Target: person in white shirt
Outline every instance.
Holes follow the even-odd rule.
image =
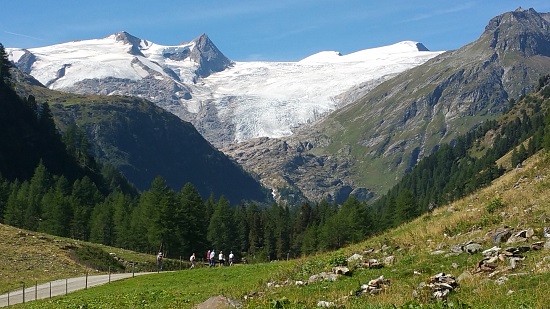
[[[222,251],[221,250],[218,257],[219,263],[220,266],[224,265],[225,261],[225,258]]]
[[[234,255],[232,251],[231,251],[229,255],[229,266],[232,266],[233,264]]]
[[[162,252],[159,252],[157,256],[157,259],[158,271],[162,271],[163,269],[163,256]]]
[[[215,262],[214,257],[215,259],[215,252],[213,248],[210,252],[210,264],[211,268],[213,266],[215,266]]]
[[[191,267],[189,268],[193,268],[195,267],[196,257],[194,252],[190,257]]]

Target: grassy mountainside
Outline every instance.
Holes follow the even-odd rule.
[[[19,288],[23,282],[28,286],[58,279],[84,276],[87,272],[91,275],[95,274],[106,273],[111,265],[112,272],[132,272],[131,267],[123,261],[136,263],[135,271],[151,271],[156,264],[156,256],[138,253],[122,249],[105,246],[21,229],[6,225],[0,223],[0,258],[3,262],[0,266],[0,294]],[[114,260],[113,256],[119,257],[120,261]]]
[[[319,155],[332,155],[347,147],[355,163],[353,180],[377,192],[385,192],[408,170],[416,164],[418,159],[430,154],[437,145],[450,142],[459,135],[463,134],[485,120],[494,118],[507,109],[508,99],[515,99],[524,94],[536,84],[536,80],[550,71],[550,41],[549,22],[532,9],[505,13],[492,19],[479,39],[455,51],[447,52],[380,85],[363,98],[330,116],[316,127],[316,133],[323,133],[330,142],[312,151]]]
[[[407,304],[408,308],[418,308],[420,303],[426,304],[422,308],[446,308],[443,304],[435,304],[425,292],[417,291],[418,298],[411,296],[420,283],[441,272],[453,275],[458,281],[458,287],[448,296],[448,304],[456,307],[468,305],[474,308],[543,308],[550,302],[550,249],[530,249],[533,244],[546,241],[542,229],[550,225],[550,154],[540,153],[527,160],[522,168],[512,170],[493,182],[490,186],[451,204],[443,206],[411,222],[352,246],[333,252],[292,261],[211,269],[205,268],[170,273],[148,278],[137,278],[49,300],[31,303],[20,307],[39,308],[76,307],[101,308],[146,307],[157,308],[189,308],[215,295],[222,294],[243,301],[245,308],[312,308],[322,299],[347,308],[393,308]],[[352,276],[343,276],[334,282],[326,281],[300,286],[295,284],[296,279],[306,281],[311,275],[330,270],[331,266],[342,264],[355,253],[363,255],[363,260],[375,259],[382,261],[391,256],[393,261],[380,268],[355,268],[351,263],[347,263],[352,270]],[[483,251],[492,248],[520,248],[524,250],[512,269],[510,258],[503,257],[490,264],[478,264],[485,258],[481,252],[470,253],[456,251],[471,243],[479,244]],[[383,275],[389,282],[380,294],[355,296],[355,292],[364,284]],[[497,231],[508,230],[513,235],[531,228],[533,233],[515,243],[494,243]]]
[[[260,175],[265,175],[264,182],[275,187],[297,187],[304,195],[313,200],[319,200],[324,197],[347,196],[357,188],[376,193],[365,195],[369,197],[383,194],[389,189],[422,158],[429,155],[442,144],[453,142],[460,135],[468,132],[488,120],[494,119],[506,111],[512,99],[516,100],[533,89],[538,79],[550,71],[550,24],[544,15],[532,10],[520,10],[507,12],[492,19],[479,39],[457,50],[444,53],[379,85],[357,101],[331,114],[317,123],[302,129],[293,136],[278,142],[253,141],[231,150],[231,154],[244,166]],[[256,159],[255,153],[264,153],[269,159]],[[254,152],[247,152],[249,147],[255,147]]]

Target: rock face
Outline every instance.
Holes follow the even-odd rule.
[[[230,65],[233,62],[223,55],[223,54],[214,44],[208,37],[206,34],[203,34],[194,40],[196,45],[194,49],[190,52],[190,58],[199,64],[196,72],[199,77],[206,77],[213,73],[222,71]]]
[[[272,162],[271,151],[274,144],[308,142],[308,150],[288,156],[285,163],[279,160],[274,165],[262,164],[262,173],[273,178],[283,179],[288,187],[297,186],[307,197],[319,199],[330,195],[335,196],[339,190],[346,188],[366,188],[369,192],[384,193],[423,157],[428,155],[442,143],[451,143],[457,135],[468,131],[484,120],[501,114],[508,107],[508,100],[517,98],[532,89],[539,77],[550,71],[550,25],[546,14],[540,14],[532,9],[520,10],[500,15],[492,19],[479,39],[457,50],[444,53],[379,85],[363,97],[331,114],[327,118],[302,129],[291,138],[257,145],[256,151],[264,154],[264,162]],[[260,169],[255,161],[237,155],[250,144],[235,146],[228,153],[249,169],[255,171]],[[339,172],[344,165],[347,172]],[[317,185],[309,187],[312,182]]]

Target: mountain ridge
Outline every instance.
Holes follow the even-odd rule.
[[[339,61],[257,62],[236,62],[226,58],[205,33],[190,42],[174,46],[159,45],[136,37],[126,32],[120,32],[101,39],[72,42],[25,50],[8,48],[10,58],[23,71],[32,75],[49,88],[82,94],[129,95],[145,98],[183,119],[192,123],[207,140],[218,147],[260,136],[278,137],[291,135],[296,127],[313,121],[349,102],[339,95],[361,84],[373,86],[440,53],[427,51],[421,43],[413,42],[369,49],[342,56]]]
[[[531,9],[501,14],[490,21],[488,29],[475,41],[455,50],[443,53],[397,76],[358,96],[357,100],[339,109],[319,121],[305,127],[291,137],[270,141],[253,141],[229,147],[224,150],[249,170],[266,175],[265,181],[274,186],[296,188],[310,199],[331,198],[360,189],[373,193],[370,197],[382,194],[387,190],[423,157],[427,155],[444,143],[453,143],[455,136],[466,132],[486,120],[494,118],[506,109],[511,99],[516,99],[533,88],[539,77],[545,75],[550,69],[550,58],[544,46],[550,46],[550,26],[544,17]],[[501,39],[494,42],[495,33],[491,25],[500,20],[498,31]],[[261,160],[255,156],[256,152],[275,155]],[[284,144],[288,145],[283,152],[273,151]],[[520,42],[525,42],[526,52],[520,52]]]

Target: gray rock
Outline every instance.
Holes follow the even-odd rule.
[[[222,295],[217,295],[219,296],[212,297],[207,300],[204,302],[197,305],[192,308],[196,309],[222,309],[241,308],[243,307],[243,303],[239,301]]]
[[[499,231],[498,231],[493,234],[491,238],[492,238],[493,243],[502,243],[506,242],[511,235],[511,232],[507,229]]]
[[[329,308],[334,307],[336,306],[334,302],[323,301],[319,301],[317,304],[317,307],[325,308]]]
[[[482,251],[483,249],[483,247],[479,244],[475,243],[471,243],[471,244],[466,245],[464,249],[467,253],[474,254]]]
[[[463,252],[463,250],[462,246],[458,245],[452,245],[450,249],[451,253],[457,253],[459,254]]]
[[[501,277],[495,280],[495,283],[499,285],[501,285],[505,283],[505,282],[509,280],[508,277],[504,276]]]
[[[315,283],[321,281],[336,281],[339,275],[330,273],[322,272],[322,273],[310,276],[309,280],[308,278],[308,283]]]
[[[350,269],[348,267],[342,266],[336,266],[338,267],[333,267],[332,270],[333,273],[339,275],[350,275]]]
[[[511,257],[513,258],[510,258],[510,265],[512,269],[516,269],[518,267],[518,263],[522,261],[523,260],[525,259],[523,258],[515,257]]]
[[[495,246],[491,248],[483,251],[482,254],[485,257],[489,257],[498,256],[501,250],[501,248]]]
[[[385,257],[383,261],[384,265],[386,266],[390,266],[394,264],[396,260],[395,256],[391,255],[392,256]]]
[[[358,253],[354,254],[350,257],[347,260],[348,264],[349,262],[362,261],[363,259],[363,255],[357,254]]]

